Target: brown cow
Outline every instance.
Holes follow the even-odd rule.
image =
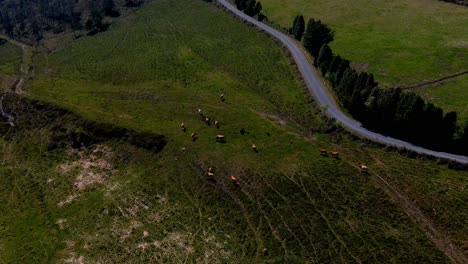
[[[217,121],[214,122],[215,127],[219,129],[220,127],[219,122]]]
[[[322,148],[319,150],[321,155],[327,156],[327,150]]]
[[[238,181],[237,177],[233,176],[230,176],[230,180],[235,186],[240,187],[240,183]]]
[[[339,156],[339,152],[330,152],[331,156],[334,158],[338,158]]]
[[[364,172],[368,171],[368,167],[364,165],[360,164],[362,165],[359,165],[359,169],[363,172]]]
[[[254,152],[258,152],[257,147],[255,144],[251,144],[253,145],[251,146]]]
[[[186,130],[186,128],[184,122],[182,122],[180,126],[183,132],[187,131]]]

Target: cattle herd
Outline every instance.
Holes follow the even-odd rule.
[[[321,148],[319,151],[322,156],[328,156],[329,153],[334,159],[339,159],[339,152],[335,151],[331,151],[329,152],[325,149]],[[204,122],[209,126],[211,126],[211,119],[203,114],[203,110],[199,109],[198,108],[198,112]],[[237,187],[240,187],[240,183],[237,177],[232,175],[228,178],[232,184]],[[209,167],[207,173],[206,171],[206,176],[212,180],[215,176],[213,167]],[[216,142],[226,143],[226,140],[224,135],[219,134],[215,136]],[[364,165],[359,165],[359,169],[363,172],[367,172],[368,167]],[[194,142],[198,139],[198,135],[195,132],[191,134],[192,141]],[[258,149],[256,144],[252,144],[251,147],[254,152],[258,154]],[[184,122],[179,125],[184,133],[186,132],[186,126]],[[218,129],[220,128],[220,123],[216,120],[213,125]],[[223,93],[220,96],[221,103],[225,101],[225,97]],[[241,129],[241,134],[245,134],[242,132],[244,128]],[[267,254],[266,250],[264,253]]]

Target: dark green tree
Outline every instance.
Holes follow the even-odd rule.
[[[305,21],[302,15],[297,15],[299,16],[296,16],[293,22],[292,31],[292,33],[297,40],[301,41],[303,35],[305,30]]]
[[[418,139],[421,132],[420,129],[420,119],[422,115],[424,106],[424,102],[421,97],[413,93],[402,93],[401,95],[395,111],[395,124],[396,130],[395,134],[399,137],[403,137],[409,140],[414,142]]]
[[[348,60],[344,59],[345,60],[342,60],[340,64],[336,73],[336,76],[335,81],[333,87],[337,87],[341,81],[342,78],[345,71],[350,67],[350,63]]]
[[[245,13],[250,16],[254,16],[256,14],[255,10],[256,12],[255,6],[256,8],[256,0],[246,0],[245,5],[246,3],[246,6],[244,10]]]
[[[347,107],[349,106],[351,101],[351,97],[354,91],[354,87],[358,76],[357,75],[356,71],[350,67],[348,67],[344,73],[341,81],[336,90],[343,104]]]
[[[368,76],[367,72],[361,72],[358,77],[357,81],[356,81],[354,89],[360,93],[360,92],[366,88],[367,80],[368,80]]]
[[[336,56],[334,56],[331,63],[330,62],[330,67],[328,71],[328,72],[332,73],[336,73],[340,64],[341,64],[342,60],[342,58],[338,55]]]
[[[318,57],[319,51],[322,46],[331,42],[334,38],[334,34],[332,30],[321,22],[320,20],[316,21],[312,18],[311,18],[308,23],[306,31],[303,37],[303,44],[307,51],[310,52],[315,59]]]
[[[408,125],[412,123],[415,124],[417,120],[420,116],[423,110],[424,102],[421,97],[413,93],[403,93],[398,103],[396,110],[395,116],[395,120],[400,123],[400,126],[404,126]]]
[[[260,2],[257,2],[255,6],[255,14],[260,14],[262,10],[262,6]]]
[[[458,141],[457,148],[461,154],[468,155],[468,121],[466,121],[463,127],[463,132]]]
[[[115,0],[104,0],[103,3],[104,14],[107,16],[113,17],[117,17],[120,15],[116,8],[114,1]]]
[[[237,9],[241,10],[245,10],[246,8],[246,0],[235,0],[235,2]]]
[[[366,84],[366,88],[368,89],[372,89],[378,86],[378,83],[374,81],[374,77],[372,73],[368,75],[368,78]]]
[[[442,139],[444,138],[443,123],[443,110],[435,106],[431,103],[427,103],[424,107],[423,113],[420,117],[420,124],[418,128],[419,135],[418,139],[418,143],[423,144],[432,148],[440,148],[445,143]]]
[[[453,138],[457,128],[457,113],[453,111],[446,113],[443,120],[444,134],[447,144],[450,144],[453,140]]]
[[[365,86],[367,81],[368,75],[366,72],[363,72],[359,74],[354,86],[354,90],[351,96],[349,107],[350,107],[350,112],[359,116],[363,114],[363,107],[364,103],[367,99],[362,92],[366,88]]]
[[[393,134],[395,130],[394,124],[396,108],[400,98],[401,90],[399,89],[381,89],[376,87],[372,91],[365,104],[368,115],[365,121],[366,125],[374,129],[381,131],[386,131],[385,133],[389,134]]]
[[[322,75],[325,76],[330,66],[330,64],[333,58],[333,54],[331,49],[330,48],[327,44],[324,44],[321,48],[319,54],[318,59],[317,57],[317,62],[321,71]]]

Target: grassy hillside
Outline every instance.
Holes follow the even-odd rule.
[[[449,240],[460,249],[467,240],[466,187],[468,172],[450,170],[433,162],[409,158],[352,140],[342,133],[323,134],[330,127],[308,102],[285,55],[269,38],[237,21],[210,4],[195,0],[162,0],[152,2],[133,15],[115,24],[105,33],[79,39],[70,46],[36,57],[36,77],[28,91],[30,97],[74,111],[83,118],[166,136],[168,143],[161,152],[156,153],[136,147],[125,141],[108,140],[73,150],[70,146],[70,138],[83,140],[88,135],[76,118],[60,117],[46,106],[25,112],[31,127],[3,128],[0,144],[0,211],[7,213],[0,214],[0,260],[13,263],[63,262],[68,263],[159,263],[163,262],[234,263],[370,262],[425,263],[442,263],[450,261],[427,237],[424,230],[410,218],[424,216]],[[335,159],[319,155],[319,148],[340,151],[341,159]],[[220,122],[220,129],[201,121],[198,108],[207,116]],[[407,209],[396,195],[381,179],[385,180],[413,205]],[[21,115],[24,104],[12,100],[6,109]],[[368,174],[359,172],[357,166],[363,162],[371,168]],[[209,180],[205,174],[211,165],[215,168],[215,177]],[[228,181],[230,175],[238,176],[240,189]],[[226,135],[226,143],[215,143],[216,134]],[[200,137],[193,143],[189,135],[195,131]],[[251,143],[258,145],[258,154],[251,150]],[[182,121],[187,125],[185,134],[179,126]],[[220,93],[225,93],[226,102],[219,100]],[[416,216],[414,208],[422,208]]]
[[[403,0],[385,1],[369,1],[365,0],[349,1],[295,0],[262,0],[265,15],[272,21],[289,28],[295,15],[303,14],[307,19],[311,17],[322,20],[336,31],[335,40],[332,44],[332,49],[336,52],[356,63],[359,69],[366,69],[374,74],[376,78],[384,87],[405,86],[417,84],[426,80],[434,80],[468,70],[468,26],[468,8],[439,1],[425,0],[407,1]],[[458,85],[457,101],[468,102],[468,82],[464,78],[459,78],[449,86]],[[453,94],[453,88],[442,85],[434,95],[431,89],[427,89],[428,99],[438,96],[442,93]],[[438,100],[433,101],[447,110],[458,109],[457,103],[444,99]],[[464,114],[463,119],[467,120],[468,116]]]
[[[18,47],[13,44],[4,40],[3,40],[0,35],[0,73],[7,74],[12,74],[16,73],[19,69],[21,64],[22,54],[22,50]]]

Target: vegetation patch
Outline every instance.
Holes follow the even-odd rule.
[[[0,87],[5,80],[4,79],[3,74],[8,75],[16,74],[20,68],[22,56],[22,50],[18,47],[4,39],[0,35]]]

